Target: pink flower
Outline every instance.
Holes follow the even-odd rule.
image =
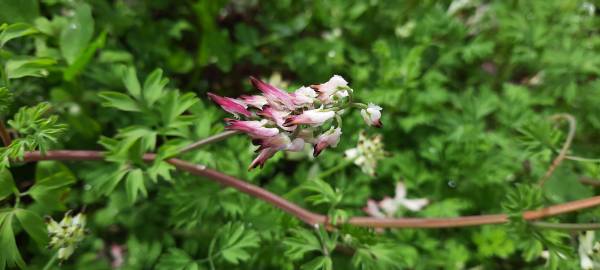
[[[292,96],[288,93],[284,91],[262,81],[254,77],[250,77],[251,82],[253,86],[262,92],[268,101],[272,104],[277,104],[277,103],[281,104],[289,109],[293,109],[294,105]]]
[[[124,250],[122,246],[117,244],[112,244],[110,247],[110,254],[112,258],[111,263],[111,265],[113,269],[117,269],[121,267],[123,265],[124,261]]]
[[[315,99],[317,98],[317,94],[312,88],[308,87],[302,87],[298,89],[292,94],[294,104],[298,105],[302,105],[313,104]]]
[[[290,139],[287,135],[279,133],[279,135],[256,141],[260,146],[257,150],[259,154],[252,162],[248,168],[249,171],[257,167],[262,168],[267,160],[279,151],[299,151],[303,149],[304,145],[304,140],[300,138],[297,138],[292,141]]]
[[[248,171],[249,171],[257,167],[263,168],[264,165],[266,161],[274,155],[279,150],[272,148],[265,148],[260,151],[258,156],[254,159],[250,165],[249,164]]]
[[[268,103],[267,99],[263,96],[259,95],[255,95],[247,96],[249,95],[245,95],[240,97],[244,103],[250,106],[254,107],[258,109],[262,109],[264,105],[268,104]]]
[[[209,92],[208,95],[212,100],[220,106],[226,111],[235,115],[241,114],[247,117],[251,117],[252,116],[251,112],[246,109],[247,107],[242,101],[235,99],[227,97],[222,97],[215,94]]]
[[[225,128],[231,130],[236,130],[247,133],[250,137],[257,138],[269,137],[277,135],[280,131],[276,128],[268,128],[263,126],[269,122],[264,119],[260,121],[244,121],[232,119],[225,119],[229,125]]]
[[[307,110],[303,112],[299,115],[293,115],[287,118],[283,125],[287,127],[289,126],[301,124],[320,125],[327,121],[335,116],[335,111],[328,111],[320,109],[314,109],[312,110]]]
[[[260,151],[266,148],[272,148],[278,150],[295,151],[299,151],[303,149],[304,144],[304,140],[300,138],[297,138],[292,141],[289,136],[284,133],[280,133],[275,136],[263,138],[259,138],[252,141],[256,145],[260,145],[256,152]]]
[[[326,132],[318,136],[315,142],[314,147],[313,156],[315,157],[319,155],[322,151],[323,150],[328,147],[336,147],[339,141],[340,137],[342,133],[340,128],[339,127],[334,129],[333,126],[332,128]]]
[[[323,102],[330,102],[334,95],[338,91],[340,87],[343,88],[348,86],[348,82],[342,77],[338,75],[335,75],[327,82],[319,85],[311,86],[319,93],[318,98]],[[336,96],[343,97],[348,95],[347,90],[341,90]]]
[[[281,128],[287,131],[291,131],[295,130],[296,126],[284,126],[285,121],[287,117],[290,113],[289,111],[276,110],[276,109],[272,107],[267,105],[268,106],[264,106],[262,110],[258,113],[258,115],[263,116],[273,121]]]
[[[367,206],[364,207],[363,210],[364,211],[369,215],[373,217],[379,218],[383,218],[387,217],[382,213],[376,201],[375,200],[369,199],[367,202]]]
[[[381,112],[382,108],[372,103],[369,103],[367,109],[363,109],[361,110],[361,114],[364,120],[368,125],[376,127],[382,127],[382,124],[380,120],[381,116]]]

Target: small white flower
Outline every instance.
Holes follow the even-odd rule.
[[[395,195],[393,198],[387,197],[385,198],[377,204],[373,200],[369,200],[366,207],[363,210],[373,217],[383,218],[381,217],[393,217],[401,206],[411,211],[418,211],[425,207],[429,202],[429,200],[425,198],[417,199],[407,199],[406,196],[407,194],[405,185],[401,181],[396,184]]]
[[[348,96],[348,91],[342,88],[347,88],[348,82],[342,77],[338,75],[334,75],[334,76],[330,78],[327,82],[319,85],[313,86],[319,94],[319,98],[322,102],[327,103],[331,102],[334,96],[341,97]]]
[[[372,103],[369,103],[367,109],[363,109],[361,110],[361,114],[364,120],[368,125],[376,127],[382,127],[382,124],[380,119],[381,117],[381,112],[382,108],[379,106]]]
[[[586,231],[578,236],[579,244],[578,251],[580,258],[580,265],[582,269],[587,270],[600,269],[600,243],[595,240],[595,231]]]
[[[299,105],[312,104],[317,97],[317,94],[312,88],[303,86],[295,91],[293,95],[294,104]]]
[[[58,223],[52,219],[48,220],[47,228],[50,239],[49,247],[58,249],[57,253],[60,260],[66,260],[72,255],[76,247],[83,239],[85,235],[85,229],[86,221],[85,216],[80,213],[73,217],[71,217],[70,213],[66,213],[63,219]]]
[[[378,160],[384,158],[385,154],[384,148],[381,135],[377,135],[372,137],[367,137],[364,130],[359,133],[358,143],[356,148],[349,149],[345,151],[345,155],[347,160],[353,160],[354,164],[360,167],[363,172],[369,175],[374,176],[377,165]]]

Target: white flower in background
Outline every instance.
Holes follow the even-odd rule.
[[[595,241],[595,231],[586,231],[578,236],[579,244],[578,250],[580,258],[580,265],[582,269],[587,270],[600,269],[600,242]]]
[[[358,143],[356,148],[349,149],[345,151],[345,155],[347,160],[353,160],[354,164],[360,167],[363,172],[369,175],[374,176],[377,165],[378,160],[384,158],[385,154],[382,141],[382,135],[376,135],[368,138],[364,130],[359,133]]]
[[[583,2],[580,8],[584,11],[590,16],[593,16],[595,13],[595,5],[593,3],[587,2]]]
[[[58,259],[65,260],[69,258],[73,253],[78,244],[82,241],[85,235],[85,227],[86,223],[85,216],[80,213],[72,217],[68,211],[59,223],[50,218],[47,222],[47,228],[50,239],[49,246],[54,249],[58,249]]]
[[[447,10],[447,14],[449,15],[453,15],[462,10],[470,7],[474,5],[474,3],[470,0],[453,0]]]
[[[415,199],[410,199],[406,198],[407,193],[405,185],[401,182],[396,183],[395,195],[393,198],[389,197],[385,197],[382,201],[377,202],[371,199],[367,200],[367,206],[363,210],[369,215],[377,218],[392,217],[395,215],[398,210],[402,207],[414,212],[419,211],[423,208],[428,204],[429,204],[429,200],[425,198]]]

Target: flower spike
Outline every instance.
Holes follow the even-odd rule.
[[[362,116],[369,125],[380,126],[381,107],[372,104],[366,105],[352,102],[353,90],[348,86],[348,82],[339,75],[335,75],[326,82],[308,87],[303,86],[292,92],[288,92],[254,77],[250,77],[251,84],[263,94],[256,95],[244,95],[238,98],[222,97],[209,92],[209,97],[226,111],[235,115],[236,119],[226,118],[226,129],[239,131],[245,133],[252,138],[252,143],[258,146],[255,151],[259,154],[251,163],[248,169],[263,167],[266,161],[280,151],[301,151],[305,149],[305,145],[309,144],[313,150],[313,156],[318,156],[324,149],[336,147],[340,139],[342,132],[341,125],[342,121],[341,116],[349,109],[353,107],[363,108]],[[335,120],[335,127],[330,124]]]

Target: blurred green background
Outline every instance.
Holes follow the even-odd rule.
[[[600,46],[598,1],[557,0],[535,1],[494,1],[472,0],[435,1],[255,0],[176,0],[172,1],[110,0],[73,1],[61,0],[0,0],[0,24],[23,22],[33,25],[41,34],[9,42],[0,52],[4,59],[16,55],[32,55],[56,60],[56,64],[45,68],[44,78],[24,78],[10,83],[15,98],[10,116],[21,106],[48,100],[69,129],[58,148],[97,149],[100,136],[113,136],[121,128],[144,123],[140,116],[102,107],[99,91],[125,91],[121,78],[124,66],[134,66],[141,80],[158,67],[170,81],[167,87],[197,94],[201,101],[190,110],[196,122],[181,140],[188,143],[223,130],[223,113],[205,97],[208,90],[228,97],[253,93],[247,78],[255,75],[287,90],[325,81],[336,73],[347,79],[359,99],[383,106],[383,130],[365,128],[357,112],[344,121],[344,136],[339,146],[316,159],[280,154],[262,170],[245,171],[253,155],[249,140],[241,136],[187,155],[189,161],[202,163],[264,187],[306,207],[327,213],[327,207],[313,206],[302,195],[292,191],[316,174],[343,162],[343,150],[354,147],[360,129],[368,129],[368,134],[382,134],[389,156],[379,162],[375,178],[350,165],[325,181],[344,194],[338,207],[353,215],[364,215],[361,209],[369,198],[393,196],[395,182],[402,181],[408,186],[409,198],[428,198],[432,203],[422,211],[405,215],[425,217],[444,217],[504,212],[501,204],[517,184],[532,185],[542,176],[564,141],[567,125],[555,124],[547,118],[556,113],[570,113],[577,119],[577,133],[570,154],[588,157],[600,157]],[[219,258],[216,269],[296,269],[318,256],[310,253],[300,258],[285,257],[281,240],[291,236],[289,230],[303,226],[300,222],[252,198],[187,175],[176,176],[176,183],[149,184],[148,197],[134,204],[127,203],[122,186],[107,196],[96,188],[113,168],[106,164],[67,164],[79,182],[52,213],[58,217],[67,209],[87,205],[91,234],[64,269],[107,269],[114,260],[110,247],[124,248],[122,269],[179,269],[210,269],[206,263],[192,263],[205,257],[215,232],[228,222],[252,223],[261,241],[240,264]],[[543,269],[549,266],[541,253],[554,246],[522,232],[514,232],[514,225],[435,230],[392,230],[377,235],[347,228],[344,234],[356,236],[365,254],[373,253],[373,263],[339,251],[332,254],[334,269]],[[544,188],[543,202],[549,205],[594,196],[598,189],[578,182],[582,177],[599,178],[600,168],[596,163],[563,162]],[[567,248],[569,255],[550,266],[558,269],[580,269],[576,237],[551,236]],[[17,238],[21,252],[32,269],[40,269],[48,257],[46,251],[27,246],[27,237]],[[563,222],[597,222],[597,209],[556,218]],[[18,182],[34,178],[35,164],[15,169]],[[393,263],[384,263],[378,256],[389,256]],[[375,243],[390,244],[385,249]]]

